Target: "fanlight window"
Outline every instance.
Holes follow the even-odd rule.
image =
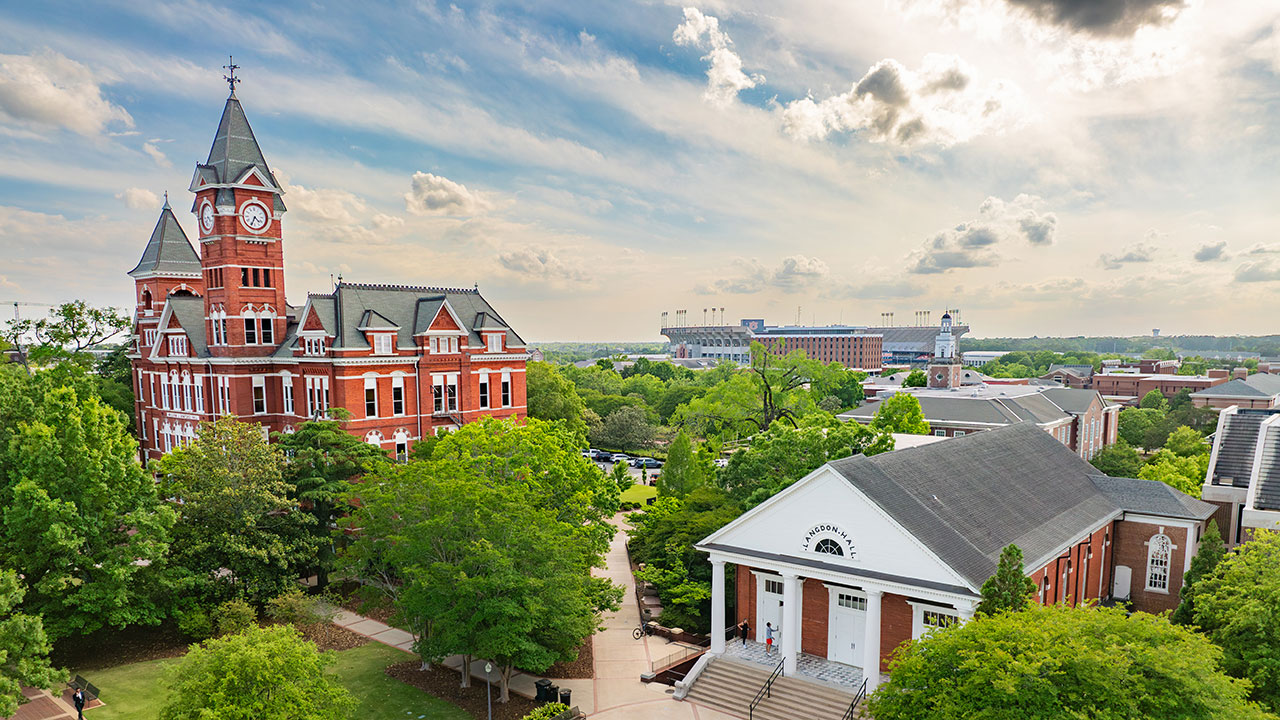
[[[814,548],[814,552],[822,554],[828,554],[838,556],[844,556],[844,550],[835,540],[828,538],[823,538],[817,542]]]

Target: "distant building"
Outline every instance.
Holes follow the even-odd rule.
[[[725,359],[740,363],[749,362],[750,343],[758,342],[775,349],[804,350],[809,357],[824,362],[839,362],[849,368],[877,372],[886,364],[922,365],[934,359],[942,326],[868,326],[846,325],[820,326],[769,326],[761,319],[742,319],[739,324],[702,325],[668,324],[665,313],[662,333],[670,342],[675,357]],[[948,352],[955,353],[955,344],[969,329],[968,325],[954,324],[949,327],[953,344]]]
[[[1133,372],[1105,372],[1094,375],[1092,379],[1093,389],[1099,392],[1108,399],[1122,404],[1135,405],[1152,390],[1158,391],[1166,397],[1171,397],[1186,388],[1193,393],[1226,383],[1229,379],[1229,372],[1224,369],[1210,369],[1207,375],[1179,375],[1167,373]]]
[[[1224,539],[1230,547],[1249,540],[1256,529],[1280,530],[1280,409],[1250,409],[1230,406],[1220,413],[1211,454],[1210,463],[1202,489],[1202,499],[1215,505],[1218,509],[1214,516]]]
[[[910,394],[918,400],[934,436],[956,437],[1024,422],[1035,424],[1084,459],[1089,460],[1101,449],[1116,442],[1119,406],[1107,403],[1097,391],[1037,385],[996,386],[982,385],[955,389],[943,388],[907,388],[897,391]],[[870,424],[883,399],[892,393],[885,393],[859,407],[840,415],[841,420]]]
[[[990,362],[998,360],[1001,357],[1014,351],[996,350],[998,351],[967,351],[962,354],[963,363],[968,366],[976,367],[980,367]]]
[[[1079,389],[1091,389],[1094,372],[1094,366],[1085,364],[1052,364],[1046,374],[1042,375],[1039,379],[1052,381],[1064,386]]]
[[[1223,409],[1234,406],[1243,409],[1267,409],[1280,406],[1280,375],[1260,373],[1243,378],[1239,378],[1192,393],[1191,398],[1196,407],[1209,407],[1217,409]]]

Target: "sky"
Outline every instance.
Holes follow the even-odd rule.
[[[728,321],[761,316],[771,323],[878,324],[884,312],[909,325],[916,311],[959,307],[974,336],[1274,333],[1280,282],[1280,3],[1248,0],[966,0],[439,3],[67,0],[0,7],[0,301],[56,303],[74,299],[132,308],[130,277],[168,192],[186,232],[195,236],[189,187],[195,164],[206,159],[227,93],[223,67],[233,54],[241,82],[236,89],[270,166],[285,187],[286,290],[292,304],[329,289],[332,274],[353,281],[466,287],[474,283],[526,340],[658,340],[662,311],[684,310],[699,324],[705,308],[723,308]]]

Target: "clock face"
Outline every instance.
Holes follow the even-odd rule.
[[[214,210],[212,206],[206,203],[201,209],[200,219],[203,230],[207,233],[211,232],[213,227],[214,215]]]
[[[250,230],[257,231],[261,230],[266,227],[268,220],[266,212],[260,205],[252,204],[248,204],[242,210],[242,218],[244,223]]]

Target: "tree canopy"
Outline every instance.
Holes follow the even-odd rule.
[[[1103,448],[1094,455],[1090,462],[1094,467],[1108,476],[1133,478],[1137,476],[1143,466],[1142,458],[1133,447],[1121,438],[1114,443]]]
[[[46,317],[9,320],[3,335],[8,343],[22,350],[18,358],[25,367],[47,365],[69,360],[88,368],[94,359],[86,351],[111,339],[128,329],[131,324],[130,318],[116,308],[96,308],[81,299],[56,306]]]
[[[902,387],[925,387],[927,384],[927,378],[923,370],[915,369],[909,373],[902,383]]]
[[[916,434],[924,435],[930,433],[930,426],[925,418],[918,399],[908,393],[897,393],[880,403],[869,427],[878,432]]]
[[[680,431],[669,448],[668,457],[657,482],[658,495],[677,497],[684,497],[697,488],[707,483],[714,474],[714,469],[711,464],[710,457],[694,448],[686,432]]]
[[[981,613],[990,614],[1006,611],[1017,612],[1023,610],[1034,601],[1037,590],[1035,583],[1025,574],[1022,550],[1015,545],[1009,545],[1002,550],[996,573],[981,586],[982,600],[977,609]]]
[[[138,463],[136,441],[125,430],[122,417],[94,396],[90,384],[78,370],[48,370],[29,376],[0,367],[0,566],[18,571],[28,587],[22,611],[42,616],[46,632],[54,639],[93,632],[99,628],[158,623],[166,612],[168,572],[165,560],[175,514],[159,500],[154,483]]]
[[[907,645],[892,661],[888,680],[871,697],[867,708],[877,720],[969,720],[1060,720],[1064,718],[1157,718],[1175,720],[1259,720],[1272,717],[1247,700],[1249,684],[1229,677],[1219,669],[1224,653],[1191,629],[1171,624],[1166,618],[1112,608],[1074,608],[1062,605],[1043,607],[1032,603],[1026,610],[978,617],[967,623],[938,630]]]
[[[584,415],[586,407],[582,399],[575,390],[573,383],[564,377],[555,366],[544,362],[529,361],[526,367],[527,405],[528,416],[543,420],[559,420],[564,422],[567,428],[586,439],[587,427]]]
[[[289,718],[295,720],[346,720],[357,705],[346,689],[326,669],[336,661],[332,652],[319,653],[313,643],[304,640],[294,628],[284,625],[265,628],[251,627],[242,632],[196,645],[171,669],[168,677],[169,697],[159,714],[160,720],[256,720],[267,718]]]
[[[14,571],[0,569],[0,717],[9,717],[16,712],[18,704],[24,702],[21,687],[51,688],[65,677],[65,673],[52,667],[47,659],[52,647],[45,634],[41,618],[18,611],[26,591]]]
[[[1198,583],[1204,578],[1212,574],[1227,553],[1226,548],[1215,520],[1210,521],[1200,540],[1197,553],[1192,559],[1189,567],[1183,578],[1183,582],[1180,592],[1180,603],[1170,617],[1173,622],[1185,625],[1195,623],[1195,596]]]

